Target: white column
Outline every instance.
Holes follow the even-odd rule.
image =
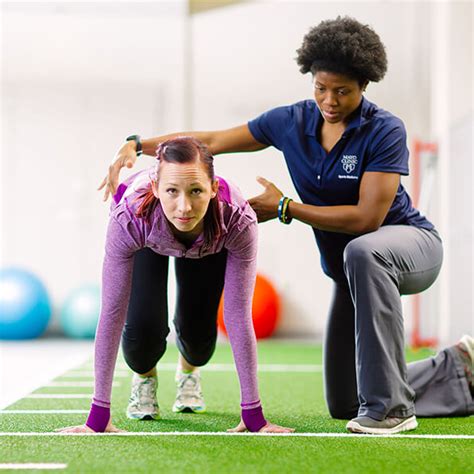
[[[450,6],[448,2],[433,2],[432,7],[431,49],[432,53],[431,70],[432,85],[431,98],[431,119],[433,139],[438,142],[439,157],[438,161],[439,221],[438,227],[444,243],[444,258],[443,267],[439,277],[439,312],[438,339],[440,346],[444,346],[449,339],[450,311],[450,243],[451,239],[450,232],[449,212],[451,204],[450,185],[449,175],[450,171],[449,162],[449,129],[450,125],[449,118],[450,114],[449,101],[450,93],[454,93],[450,77],[449,51],[450,47]]]

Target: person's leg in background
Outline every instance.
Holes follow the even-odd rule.
[[[176,341],[180,354],[176,375],[177,389],[177,396],[172,410],[176,412],[190,411],[196,413],[203,413],[206,408],[201,389],[201,382],[199,368],[207,363],[214,353],[217,337],[217,312],[224,285],[227,251],[197,259],[175,258],[175,264],[177,284],[177,302],[174,320],[177,337]]]
[[[466,416],[474,414],[474,381],[473,377],[474,365],[474,338],[465,335],[457,344],[441,351],[434,357],[408,364],[408,383],[416,391],[415,406],[417,416],[426,417],[455,416]]]
[[[435,281],[441,267],[443,251],[441,241],[437,233],[409,226],[385,226],[374,232],[360,236],[349,243],[344,252],[344,267],[355,309],[356,362],[358,393],[360,406],[357,418],[348,423],[348,429],[357,432],[390,433],[411,429],[417,426],[414,406],[415,392],[408,382],[404,350],[405,346],[401,294],[414,294],[425,290]]]
[[[157,254],[150,249],[146,248],[137,252],[134,257],[134,264],[131,295],[128,309],[127,320],[122,335],[122,345],[125,361],[134,372],[132,384],[132,391],[127,411],[127,417],[135,419],[159,419],[159,409],[156,396],[158,382],[156,365],[163,355],[166,349],[166,338],[169,333],[167,294],[169,257]]]

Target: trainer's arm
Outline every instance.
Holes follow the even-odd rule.
[[[142,139],[142,150],[144,154],[154,156],[158,145],[164,141],[181,136],[191,136],[201,141],[208,146],[213,155],[228,153],[257,151],[265,148],[268,146],[259,142],[254,138],[246,124],[224,130],[196,132],[192,131],[174,133],[153,138]],[[104,201],[115,194],[119,183],[119,175],[122,168],[125,167],[131,168],[135,163],[137,158],[136,151],[136,144],[133,140],[122,144],[109,168],[108,173],[97,190],[105,188],[104,195]]]
[[[374,172],[365,172],[362,176],[358,203],[354,205],[318,206],[300,203],[292,201],[288,207],[288,213],[291,217],[320,230],[356,235],[376,231],[382,224],[395,198],[400,181],[400,175],[396,173]],[[277,217],[279,199],[284,195],[274,184],[262,178],[257,179],[266,190],[260,195],[248,200],[257,215],[260,223]]]
[[[268,146],[255,140],[249,129],[247,123],[230,129],[211,131],[194,131],[174,133],[154,138],[151,138],[142,140],[143,152],[148,155],[154,156],[156,149],[161,142],[180,136],[192,136],[207,145],[213,155],[225,153],[244,152],[258,151]],[[135,150],[136,145],[134,141],[126,143]]]

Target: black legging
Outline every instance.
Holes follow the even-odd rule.
[[[353,304],[348,286],[342,283],[335,283],[332,301],[330,307],[325,336],[324,356],[325,395],[330,414],[333,418],[342,419],[351,419],[357,416],[359,405],[357,393],[357,387],[355,357],[355,316]]]
[[[176,329],[178,349],[188,363],[195,366],[206,365],[215,350],[217,335],[217,311],[224,284],[224,279],[227,256],[227,251],[197,259],[175,258],[175,266],[177,285],[177,300],[174,323]],[[140,374],[148,372],[156,365],[166,350],[166,338],[169,333],[167,294],[169,257],[157,254],[147,247],[135,253],[131,292],[126,323],[122,335],[122,346],[126,362],[133,371]]]

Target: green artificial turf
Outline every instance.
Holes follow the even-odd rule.
[[[40,462],[66,463],[68,472],[134,472],[266,473],[324,472],[405,473],[443,472],[456,473],[474,472],[474,439],[427,439],[364,437],[317,437],[209,436],[154,436],[120,437],[88,436],[21,437],[15,436],[0,437],[0,463]],[[208,409],[206,414],[175,414],[170,410],[175,396],[174,371],[159,369],[159,397],[162,419],[158,421],[131,421],[124,416],[129,393],[131,375],[115,378],[121,385],[113,389],[113,420],[117,426],[128,431],[145,432],[224,432],[239,422],[239,386],[235,372],[213,372],[203,368],[202,383]],[[324,401],[322,372],[288,372],[259,372],[259,386],[266,417],[274,423],[294,427],[298,433],[346,433],[345,421],[330,419]],[[322,365],[321,346],[276,341],[259,342],[259,364],[281,364]],[[0,432],[50,432],[59,427],[84,423],[86,414],[1,414],[0,419]],[[474,417],[457,418],[419,419],[419,428],[413,434],[453,434],[474,435]],[[90,399],[21,399],[7,409],[89,409]],[[42,387],[34,393],[92,393],[92,387]],[[233,363],[232,354],[227,344],[218,345],[211,363]],[[168,364],[177,360],[177,349],[171,345],[162,361]],[[407,360],[421,359],[430,355],[429,351],[407,352]],[[91,370],[91,361],[74,370]],[[118,370],[123,373],[123,360],[119,358]],[[71,378],[58,377],[57,381],[75,381]],[[83,376],[77,380],[93,380]]]

